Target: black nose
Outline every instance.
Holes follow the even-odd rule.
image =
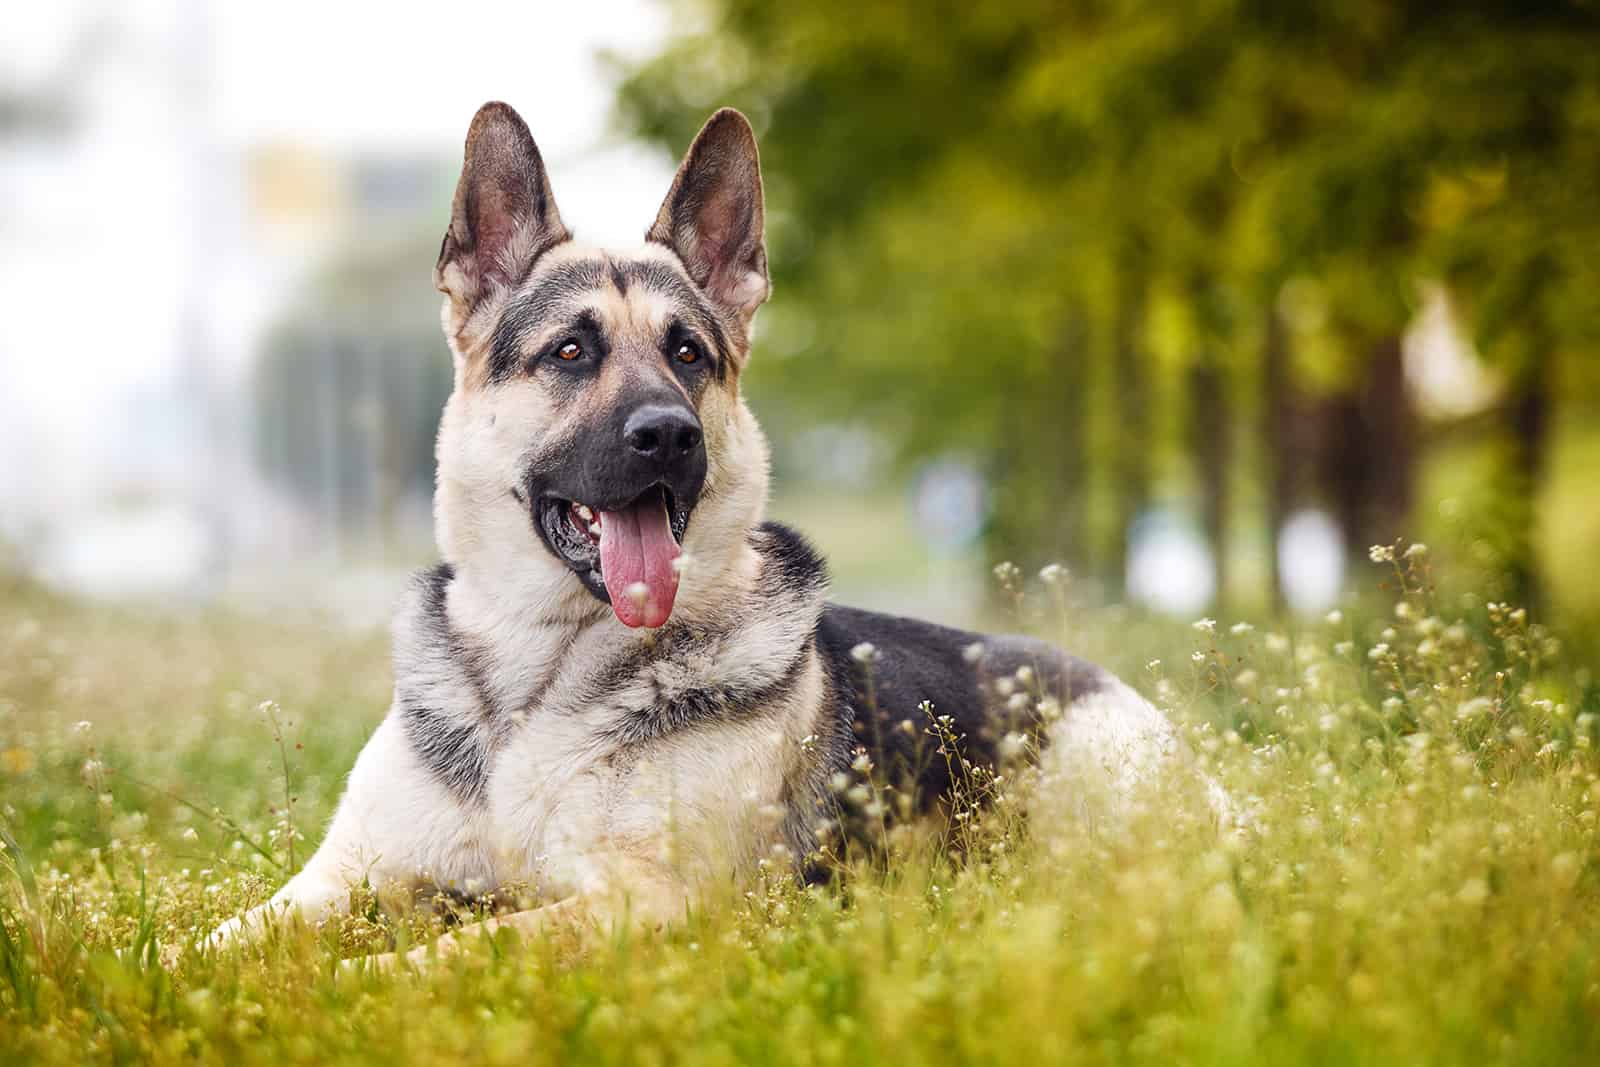
[[[693,454],[701,446],[702,434],[700,425],[692,413],[681,407],[657,405],[647,405],[632,412],[624,425],[623,435],[629,449],[636,454],[667,465]]]

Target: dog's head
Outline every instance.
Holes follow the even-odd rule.
[[[704,599],[736,557],[765,502],[766,449],[738,390],[755,311],[768,295],[761,180],[753,130],[738,111],[719,110],[696,137],[641,248],[618,252],[579,245],[562,222],[541,156],[522,118],[505,104],[489,103],[476,114],[467,136],[464,165],[435,272],[435,284],[446,296],[442,319],[455,361],[455,386],[440,427],[437,511],[440,546],[447,559],[514,597],[542,599],[547,612],[579,614],[607,603],[627,626],[655,627]]]

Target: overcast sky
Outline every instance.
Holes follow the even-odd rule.
[[[636,242],[657,208],[671,175],[670,163],[607,132],[612,86],[596,55],[601,48],[639,55],[657,43],[666,30],[665,12],[649,2],[423,4],[281,0],[265,4],[196,0],[56,0],[8,5],[0,38],[0,88],[32,95],[64,81],[82,106],[83,127],[69,144],[0,145],[0,351],[0,503],[70,485],[92,492],[110,460],[129,457],[115,429],[171,375],[179,357],[185,278],[209,269],[207,238],[191,229],[196,193],[184,160],[197,143],[235,149],[265,142],[291,142],[339,156],[367,152],[429,153],[458,158],[467,121],[485,99],[507,99],[525,116],[547,160],[564,218],[583,238]],[[252,323],[267,305],[245,267],[215,281],[208,305],[227,325]],[[111,27],[92,62],[69,68],[64,62],[95,24]]]

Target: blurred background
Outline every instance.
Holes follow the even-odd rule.
[[[831,555],[840,598],[969,624],[989,610],[994,563],[1065,564],[1082,602],[1181,616],[1319,611],[1374,581],[1367,549],[1405,537],[1429,543],[1443,585],[1524,604],[1596,649],[1600,641],[1600,3],[1205,2],[785,3],[746,0],[572,5],[458,3],[420,17],[396,5],[142,0],[10,5],[0,40],[0,542],[8,566],[85,595],[304,613],[361,624],[384,618],[406,570],[431,558],[432,439],[451,375],[430,277],[471,113],[491,97],[515,104],[544,150],[564,217],[585,239],[637,242],[693,133],[717,105],[740,106],[761,138],[774,288],[744,386],[775,447],[775,515],[803,527]]]

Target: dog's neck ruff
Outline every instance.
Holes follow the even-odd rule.
[[[751,531],[746,539],[757,564],[746,581],[731,582],[720,608],[690,622],[673,621],[647,634],[625,628],[608,612],[589,623],[551,623],[546,665],[531,671],[505,659],[502,649],[484,647],[452,621],[449,591],[456,574],[447,563],[418,574],[394,626],[395,708],[412,748],[430,771],[462,801],[482,802],[497,750],[517,725],[540,716],[578,717],[602,747],[634,744],[711,721],[726,722],[761,707],[793,683],[812,649],[827,590],[825,565],[809,544],[787,527],[769,522]]]

